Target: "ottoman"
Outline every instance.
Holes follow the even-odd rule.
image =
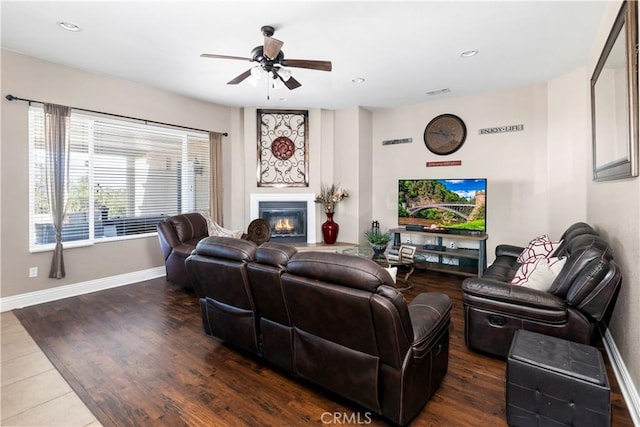
[[[521,329],[516,331],[508,354],[506,380],[506,398],[507,420],[509,426],[517,427],[528,426],[610,426],[610,389],[603,359],[599,351],[593,347]]]

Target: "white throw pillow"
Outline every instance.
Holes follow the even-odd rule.
[[[547,235],[535,237],[520,254],[517,259],[517,262],[522,264],[527,262],[532,259],[551,256],[560,245],[560,241],[556,242],[552,242]]]
[[[222,227],[214,221],[212,219],[208,214],[202,212],[198,212],[206,219],[208,230],[208,236],[219,236],[226,237],[241,238],[244,232],[240,231],[229,230]]]
[[[553,257],[549,258],[543,257],[534,258],[523,264],[520,267],[511,281],[512,285],[527,287],[545,292],[549,290],[555,279],[562,269],[566,261],[566,258],[559,258]]]
[[[392,278],[394,282],[395,283],[396,283],[397,271],[397,267],[387,267],[389,268],[384,268],[388,271]]]

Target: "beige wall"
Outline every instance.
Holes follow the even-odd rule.
[[[27,103],[5,100],[4,95],[9,94],[23,98],[32,99],[197,128],[229,132],[231,109],[182,97],[129,81],[93,74],[2,50],[1,55],[2,112],[1,123],[1,208],[1,274],[2,281],[1,296],[6,297],[162,266],[163,262],[156,237],[96,244],[88,247],[66,249],[64,253],[67,275],[64,280],[47,279],[52,252],[29,253],[28,240],[28,184]],[[31,266],[38,266],[39,278],[27,278]]]
[[[371,184],[372,174],[371,113],[361,108],[354,107],[346,109],[335,111],[335,150],[333,158],[334,172],[332,182],[339,184],[349,192],[350,196],[340,203],[336,211],[335,219],[340,225],[339,241],[366,244],[364,232],[370,228],[372,219],[372,188]]]
[[[640,250],[640,178],[636,178],[604,182],[594,182],[591,178],[591,169],[586,176],[587,188],[587,220],[598,229],[613,246],[615,259],[622,271],[623,282],[610,325],[610,331],[636,387],[640,385],[640,312],[638,308],[640,304]],[[603,18],[600,34],[593,47],[590,64],[588,68],[590,77],[621,4],[617,1],[609,4]],[[591,143],[589,139],[585,147],[591,163]],[[585,91],[588,90],[588,78],[585,83]]]
[[[547,129],[547,98],[546,85],[541,84],[499,92],[437,101],[394,109],[377,111],[373,116],[373,218],[380,221],[382,229],[397,227],[397,187],[399,179],[416,178],[487,178],[487,230],[489,237],[487,248],[489,261],[493,260],[495,245],[502,243],[526,245],[532,237],[549,232],[552,217],[566,226],[585,217],[574,213],[550,212],[549,206],[550,188]],[[443,113],[456,114],[464,120],[467,128],[467,137],[463,146],[455,153],[445,156],[436,156],[425,147],[423,140],[424,128],[431,119]],[[485,135],[479,135],[479,128],[524,124],[524,131]],[[462,166],[426,167],[426,161],[461,160]],[[412,138],[412,143],[382,146],[382,140]],[[421,244],[420,238],[414,238],[413,243]],[[584,200],[576,200],[579,205]]]

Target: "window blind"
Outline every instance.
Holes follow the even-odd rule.
[[[70,180],[67,207],[62,234],[63,242],[91,243],[103,239],[123,239],[155,232],[157,223],[168,216],[184,212],[209,211],[210,160],[208,133],[171,129],[88,115],[72,113],[71,120]],[[29,114],[30,168],[30,245],[32,249],[46,247],[55,241],[48,204],[44,167],[44,121],[42,108],[30,107]]]

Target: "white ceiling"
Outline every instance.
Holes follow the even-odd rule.
[[[73,67],[142,83],[187,96],[229,106],[271,106],[279,108],[323,108],[336,109],[358,106],[373,109],[394,107],[547,81],[586,64],[607,1],[538,1],[444,2],[422,1],[399,2],[309,1],[210,1],[66,2],[1,1],[1,44],[3,48]],[[276,27],[274,37],[284,42],[285,59],[332,60],[333,72],[291,69],[302,87],[291,91],[285,88],[271,92],[267,102],[267,82],[254,88],[246,81],[234,87],[225,83],[255,64],[243,61],[200,58],[201,52],[248,57],[253,47],[263,44],[260,29],[264,24]],[[62,30],[55,23],[59,21],[67,21],[82,27],[77,33]],[[480,53],[472,58],[460,58],[460,52],[477,49]],[[452,92],[430,97],[425,92],[447,88]],[[355,77],[366,78],[363,84],[351,83]]]

